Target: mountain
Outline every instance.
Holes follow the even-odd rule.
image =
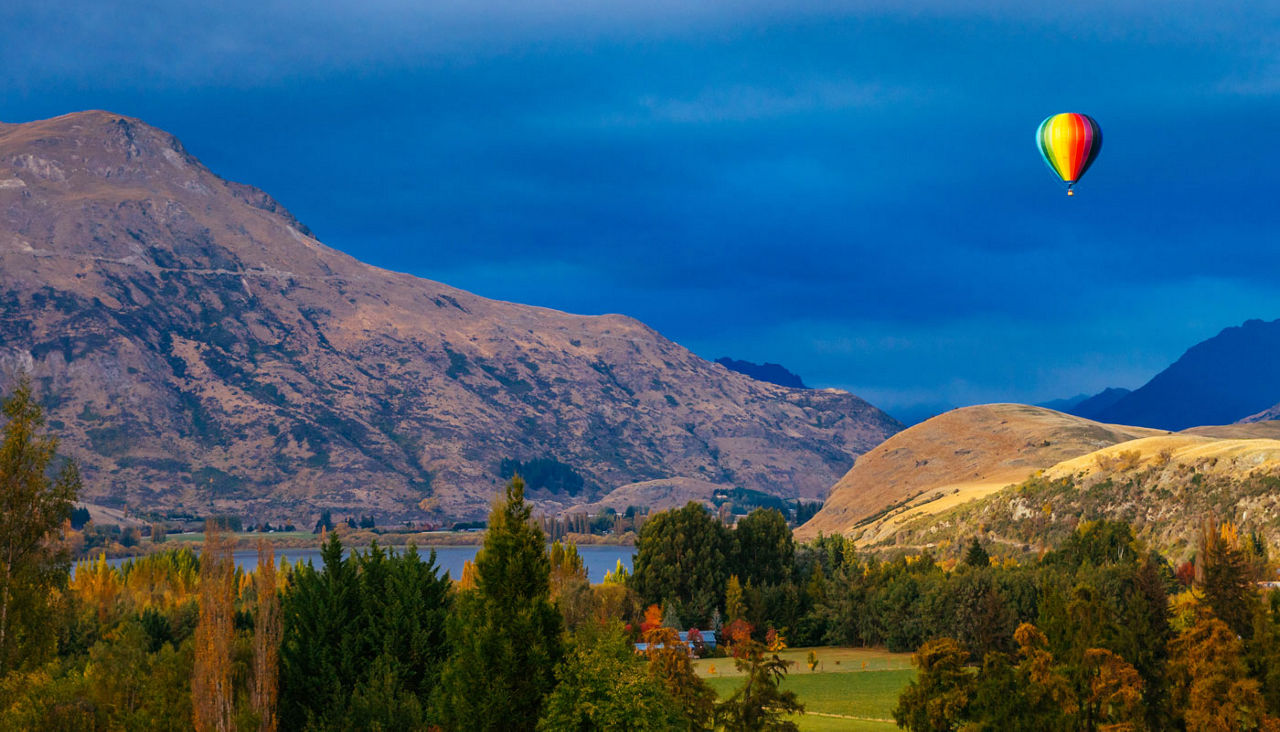
[[[757,489],[788,497],[817,498],[861,454],[901,427],[894,419],[846,391],[791,389],[755,380],[709,363],[634,319],[616,315],[584,316],[486,299],[446,285],[372,267],[326,246],[267,193],[216,177],[171,135],[130,118],[104,112],[84,112],[32,123],[0,125],[0,375],[5,389],[18,369],[28,371],[66,454],[82,462],[88,500],[113,508],[195,514],[224,512],[256,519],[307,521],[321,509],[400,520],[482,517],[494,492],[515,468],[539,476],[529,495],[548,511],[599,500],[621,485],[676,478]]]
[[[1263,422],[1273,420],[1280,420],[1280,403],[1273,406],[1256,414],[1251,415],[1240,420],[1242,422]]]
[[[798,539],[810,539],[820,534],[880,534],[908,517],[932,513],[992,493],[1062,461],[1118,443],[1154,434],[1153,430],[1106,425],[1043,408],[1017,404],[993,404],[958,408],[901,431],[858,459],[852,468],[834,485],[821,511],[795,532]]]
[[[1066,413],[1070,413],[1071,409],[1090,398],[1090,395],[1082,393],[1072,397],[1051,400],[1033,405],[1040,407]]]
[[[1164,429],[1179,430],[1199,425],[1231,423],[1264,412],[1280,401],[1280,321],[1251,320],[1238,327],[1227,328],[1215,336],[1192,347],[1179,359],[1145,385],[1098,412],[1093,418],[1103,421],[1140,425]]]
[[[779,364],[770,363],[756,364],[752,362],[732,359],[727,357],[719,357],[715,362],[731,370],[761,381],[787,387],[802,389],[807,388],[800,377]]]
[[[1068,409],[1060,410],[1074,415],[1091,419],[1097,418],[1132,392],[1128,389],[1113,387],[1081,400]]]

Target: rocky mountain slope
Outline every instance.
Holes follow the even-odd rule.
[[[1152,430],[1102,424],[1043,408],[1017,404],[991,404],[955,409],[902,431],[858,459],[854,466],[834,485],[820,513],[796,531],[797,539],[810,539],[820,534],[867,534],[868,540],[890,531],[901,521],[917,515],[930,514],[992,493],[1062,461],[1115,444],[1157,433]]]
[[[1275,417],[1264,412],[1280,401],[1280,321],[1251,320],[1238,327],[1226,328],[1217,335],[1192,347],[1173,364],[1142,387],[1124,396],[1109,407],[1096,411],[1090,417],[1103,421],[1175,430],[1209,424],[1226,424],[1254,416],[1255,420]]]
[[[1,388],[21,369],[30,372],[66,452],[83,462],[89,499],[114,507],[196,513],[225,510],[255,519],[306,518],[322,508],[407,519],[481,516],[512,463],[536,464],[558,489],[531,493],[547,509],[593,501],[628,483],[671,478],[737,485],[791,497],[819,498],[856,457],[899,429],[899,423],[854,395],[834,390],[797,390],[766,384],[705,361],[635,320],[615,315],[588,317],[485,299],[442,284],[371,267],[325,245],[266,193],[215,176],[168,134],[131,118],[89,111],[34,123],[0,125],[0,360]]]

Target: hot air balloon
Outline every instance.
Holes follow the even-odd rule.
[[[1087,115],[1075,113],[1061,113],[1050,116],[1039,125],[1036,134],[1036,143],[1047,165],[1067,184],[1067,196],[1074,195],[1072,188],[1085,173],[1097,157],[1102,145],[1102,132],[1097,122]]]

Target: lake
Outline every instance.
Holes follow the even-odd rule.
[[[634,546],[586,545],[577,548],[585,563],[590,581],[597,583],[602,581],[606,572],[612,571],[620,559],[627,570],[631,571]],[[480,546],[466,546],[419,547],[419,553],[424,559],[433,548],[437,555],[437,565],[448,572],[452,579],[460,578],[465,561],[473,560]],[[281,548],[276,551],[277,562],[283,557],[291,562],[303,561],[309,562],[318,568],[322,562],[320,548]],[[234,551],[234,558],[238,567],[251,571],[257,564],[257,550]],[[127,558],[108,559],[109,566],[120,566]],[[345,553],[350,556],[350,549]]]

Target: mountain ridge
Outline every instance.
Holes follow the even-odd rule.
[[[1280,363],[1280,319],[1270,322],[1254,319],[1241,325],[1225,328],[1216,335],[1193,346],[1171,365],[1142,386],[1093,415],[1097,420],[1175,430],[1208,424],[1226,424],[1258,415],[1280,402],[1280,380],[1276,376],[1274,364]]]
[[[373,267],[325,245],[266,192],[216,177],[168,133],[129,117],[96,111],[0,127],[0,367],[30,372],[66,451],[84,464],[90,499],[113,507],[307,518],[322,509],[357,510],[401,520],[481,516],[500,482],[503,460],[539,461],[582,478],[583,496],[530,487],[530,495],[547,512],[604,497],[617,486],[666,477],[762,488],[787,497],[817,497],[861,453],[901,427],[892,418],[853,395],[835,390],[793,390],[756,381],[706,362],[642,323],[619,315],[586,316],[483,298],[447,285]]]

